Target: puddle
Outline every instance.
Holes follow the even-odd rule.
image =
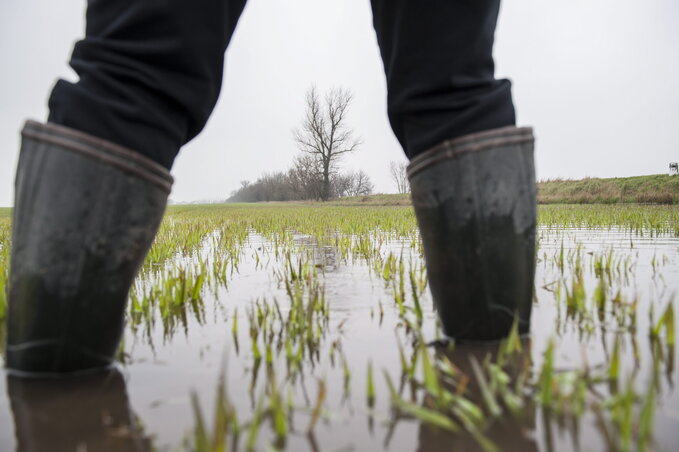
[[[181,268],[190,275],[181,277],[195,283],[198,274],[205,273],[196,301],[163,317],[157,308],[131,322],[125,333],[124,356],[116,371],[73,382],[36,383],[13,380],[0,371],[0,450],[44,451],[67,450],[182,450],[196,423],[191,394],[197,395],[207,427],[212,429],[219,378],[223,375],[228,398],[242,424],[238,449],[245,450],[258,406],[268,409],[277,402],[271,391],[274,386],[285,412],[285,436],[277,435],[274,423],[267,416],[255,436],[255,450],[265,450],[270,446],[292,451],[388,450],[403,451],[482,450],[482,441],[468,433],[451,434],[393,411],[384,371],[398,384],[403,370],[399,342],[411,357],[414,347],[403,318],[416,319],[411,293],[419,293],[424,340],[437,340],[436,318],[427,289],[409,281],[409,275],[422,275],[422,262],[417,244],[400,234],[373,234],[368,243],[360,243],[358,234],[339,247],[300,234],[278,244],[251,230],[238,247],[237,263],[220,250],[220,232],[203,237],[199,251],[176,257],[157,268],[146,269],[135,290],[140,299],[165,277],[159,268]],[[554,369],[558,374],[573,371],[603,373],[610,368],[616,347],[619,358],[618,388],[612,388],[610,382],[591,383],[585,394],[586,405],[601,405],[629,385],[637,394],[632,416],[637,416],[652,384],[656,389],[652,449],[673,451],[679,436],[679,399],[676,389],[676,350],[667,344],[665,332],[653,341],[649,333],[679,289],[679,238],[668,235],[646,236],[615,228],[604,230],[556,228],[540,228],[535,300],[530,338],[523,341],[522,356],[532,365],[526,374],[536,382],[543,366],[544,353],[551,338],[554,342]],[[604,450],[619,434],[611,421],[612,411],[584,408],[579,418],[542,409],[533,394],[525,395],[519,415],[502,417],[486,425],[482,436],[504,450]],[[458,346],[449,358],[465,375],[474,375],[469,356],[482,361],[487,351]],[[394,291],[399,292],[399,259],[403,260],[407,305],[404,312],[394,300]],[[312,314],[289,321],[297,295]],[[584,306],[576,306],[576,290],[584,290]],[[316,409],[320,385],[326,386],[320,409]],[[597,289],[605,301],[603,310],[596,309]],[[483,397],[477,394],[469,399],[483,407]],[[415,397],[423,407],[437,402]],[[372,389],[367,388],[369,367],[373,375]],[[290,325],[307,325],[296,332]],[[411,394],[407,384],[402,394]]]

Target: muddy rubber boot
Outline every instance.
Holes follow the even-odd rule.
[[[445,334],[456,340],[496,340],[507,336],[516,315],[520,333],[526,333],[529,329],[535,267],[536,194],[533,155],[533,137],[531,128],[506,127],[465,136],[445,142],[413,158],[408,167],[413,204],[420,229],[430,288]]]
[[[166,169],[137,153],[100,139],[62,126],[28,121],[22,132],[22,144],[16,176],[9,286],[9,302],[6,365],[11,374],[29,376],[62,375],[66,373],[80,373],[108,367],[113,361],[123,330],[125,305],[131,283],[151,244],[163,215],[173,180]]]

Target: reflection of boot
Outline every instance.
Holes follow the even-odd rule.
[[[513,452],[533,452],[539,450],[535,437],[536,429],[535,420],[536,416],[534,404],[530,396],[526,395],[522,398],[524,406],[520,413],[512,415],[505,411],[500,417],[488,421],[488,425],[482,432],[483,436],[504,451]],[[437,343],[437,355],[444,355],[463,374],[469,378],[464,395],[468,400],[480,407],[484,407],[484,398],[473,369],[472,358],[481,365],[489,354],[491,362],[498,363],[499,344],[458,344],[451,348]],[[442,451],[484,451],[476,438],[463,428],[459,433],[453,434],[432,428],[422,422],[418,437],[418,451],[435,452]],[[531,342],[527,337],[521,341],[522,351],[511,355],[502,367],[509,379],[508,386],[512,387],[523,372],[530,372],[531,354]],[[449,391],[456,392],[458,387],[446,387]],[[530,379],[530,375],[523,375],[524,378]],[[442,380],[445,387],[447,380]]]
[[[446,142],[415,157],[408,166],[413,203],[421,233],[430,287],[446,335],[454,339],[489,340],[501,338],[509,332],[514,318],[518,314],[520,332],[528,332],[532,297],[534,266],[536,208],[533,156],[533,138],[531,129],[508,127],[474,134]]]
[[[163,214],[172,179],[166,169],[130,150],[65,127],[28,121],[22,132],[23,140],[16,178],[9,294],[8,338],[6,360],[8,368],[18,374],[76,372],[110,365],[122,334],[125,303],[130,285],[150,246]]]
[[[118,370],[67,379],[55,379],[43,380],[8,377],[7,387],[15,424],[18,452],[102,451],[112,452],[123,451],[143,452],[151,450],[150,440],[143,436],[130,410],[124,380]]]

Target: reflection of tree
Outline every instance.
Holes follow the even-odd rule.
[[[114,370],[91,375],[59,379],[39,380],[7,377],[7,387],[14,419],[18,452],[43,452],[66,451],[147,452],[152,450],[151,440],[145,434],[130,408],[124,379],[119,371]]]

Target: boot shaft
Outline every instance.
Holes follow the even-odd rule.
[[[535,259],[536,195],[533,156],[533,138],[531,129],[509,127],[471,135],[447,142],[414,158],[408,168],[413,204],[420,228],[431,292],[446,334],[452,338],[465,340],[493,340],[506,337],[516,317],[521,332],[528,332],[532,300]]]
[[[172,179],[164,168],[129,150],[65,127],[28,121],[22,133],[23,139],[16,180],[9,290],[8,335],[6,361],[9,369],[23,372],[56,373],[77,371],[109,365],[115,353],[122,333],[126,298],[132,281],[148,250],[162,218]]]

